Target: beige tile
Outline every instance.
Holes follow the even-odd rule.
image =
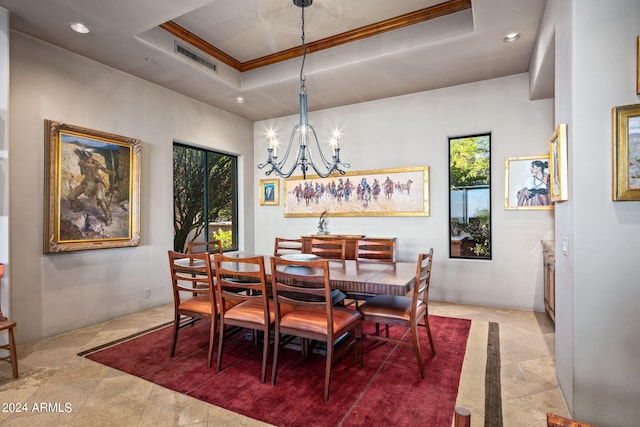
[[[501,366],[501,378],[503,398],[507,399],[516,398],[544,391],[555,389],[558,387],[555,377],[555,369],[552,357],[536,359]]]
[[[32,427],[68,427],[73,419],[73,414],[69,413],[58,413],[36,412],[30,412],[24,416],[16,417],[11,417],[2,420],[2,427],[23,427],[27,426]]]
[[[117,406],[123,402],[133,400],[148,399],[154,384],[130,375],[123,374],[101,380],[94,392],[90,395],[85,404],[85,407],[96,406],[101,406],[106,404],[110,404]]]
[[[74,412],[73,418],[69,426],[72,427],[83,427],[90,426],[94,427],[131,426],[137,426],[148,403],[145,397],[140,399],[134,399],[113,401],[99,405],[86,406]]]
[[[228,410],[211,405],[208,414],[208,426],[211,427],[225,426],[244,427],[260,427],[269,426],[269,424],[228,411]]]
[[[208,412],[211,405],[193,398],[165,389],[159,386],[153,386],[147,405],[138,425],[139,427],[147,426],[151,427],[158,426],[177,426],[206,425],[208,417]]]
[[[75,357],[68,362],[68,363],[56,370],[48,380],[48,384],[57,383],[73,383],[80,381],[91,379],[99,380],[105,377],[112,369],[106,366],[81,357]]]

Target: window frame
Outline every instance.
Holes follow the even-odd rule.
[[[492,134],[491,131],[474,134],[448,137],[449,180],[449,259],[456,259],[492,260],[493,251],[492,238],[492,205],[491,152],[491,146]],[[468,241],[464,236],[473,234],[482,233],[482,227],[483,221],[480,219],[480,227],[473,229],[470,225],[473,218],[481,218],[481,216],[473,217],[469,217],[468,210],[468,198],[465,202],[463,209],[466,224],[458,230],[463,230],[460,234],[454,233],[453,212],[454,207],[453,198],[454,187],[452,183],[452,153],[451,155],[452,142],[458,140],[485,137],[488,139],[487,144],[487,155],[486,182],[476,182],[472,185],[462,186],[455,187],[464,190],[466,196],[470,190],[481,190],[488,189],[488,194],[485,201],[487,209],[488,219],[486,222],[488,236],[485,240],[485,245],[469,247],[470,243],[475,243],[475,240]],[[462,237],[457,245],[458,247],[454,251],[454,237]],[[485,250],[488,250],[488,255],[481,255],[474,252],[474,249],[481,253]]]
[[[232,246],[223,250],[228,251],[235,251],[239,249],[238,236],[239,225],[238,222],[238,200],[239,196],[238,177],[238,156],[223,152],[175,141],[174,140],[172,148],[172,154],[177,146],[203,153],[202,160],[202,168],[203,174],[209,169],[209,162],[212,156],[223,156],[231,159],[231,173],[232,175],[230,179],[233,193],[231,203],[231,224]],[[203,217],[204,225],[200,235],[212,237],[215,230],[211,230],[210,225],[212,221],[208,218],[209,212],[209,197],[207,197],[209,186],[213,184],[207,179],[202,178],[204,183],[203,194]],[[174,202],[174,225],[176,211]],[[173,192],[175,190],[175,176],[173,176],[174,186]],[[175,228],[174,230],[174,247],[175,245]],[[173,164],[174,172],[175,174],[175,164]]]

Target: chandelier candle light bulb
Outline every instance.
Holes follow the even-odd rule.
[[[335,129],[332,134],[331,138],[330,143],[332,149],[334,160],[339,150],[339,148],[340,131],[336,129]]]

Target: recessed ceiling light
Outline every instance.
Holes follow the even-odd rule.
[[[244,97],[239,96],[237,97],[235,97],[234,100],[236,103],[242,104],[246,102]]]
[[[78,33],[85,34],[90,32],[89,28],[83,24],[79,22],[73,22],[75,23],[70,23],[69,26],[72,30]]]
[[[518,40],[521,36],[521,34],[519,33],[509,33],[504,37],[503,42],[508,43],[514,42]]]

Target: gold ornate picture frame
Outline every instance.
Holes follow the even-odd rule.
[[[287,178],[284,182],[285,217],[316,217],[325,211],[327,216],[429,216],[429,166],[368,170],[336,174],[326,178],[322,178],[315,175],[309,176],[305,179],[301,176]]]
[[[43,253],[55,253],[86,250],[137,246],[140,242],[140,160],[141,142],[136,139],[45,119],[45,171],[44,236]]]
[[[552,210],[554,207],[549,192],[549,155],[541,155],[539,156],[515,157],[505,158],[505,191],[504,206],[505,210]]]
[[[265,179],[260,181],[260,206],[279,206],[280,190],[279,185],[280,181],[279,179]]]
[[[616,107],[612,109],[613,167],[612,197],[613,201],[640,201],[640,104],[629,105]]]
[[[549,140],[549,159],[550,191],[551,199],[554,203],[568,200],[568,169],[567,124],[559,124]]]
[[[637,37],[637,94],[640,95],[640,35],[638,36]]]

